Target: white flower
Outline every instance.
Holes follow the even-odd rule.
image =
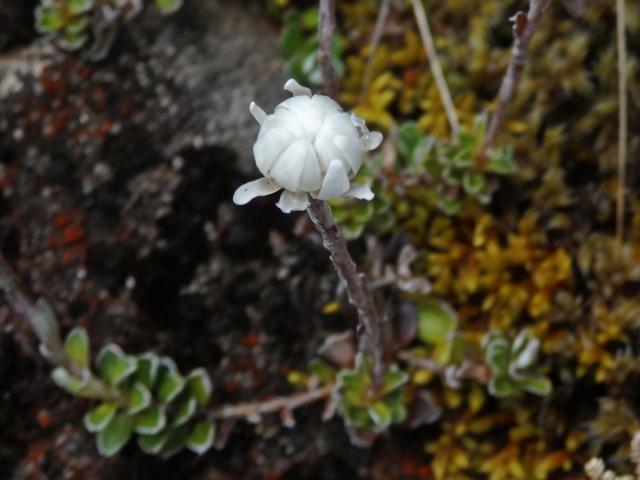
[[[369,200],[374,196],[369,186],[352,184],[351,180],[361,167],[366,151],[376,149],[382,141],[382,135],[378,132],[369,132],[364,121],[355,115],[347,113],[332,99],[323,95],[312,95],[310,89],[303,87],[291,78],[283,87],[294,95],[278,105],[273,114],[268,115],[252,101],[249,110],[261,126],[253,151],[257,167],[264,177],[240,186],[234,194],[233,201],[239,205],[244,205],[257,196],[269,195],[284,188],[277,206],[285,213],[306,209],[309,204],[309,195],[322,200],[346,196]]]

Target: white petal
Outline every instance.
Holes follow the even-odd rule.
[[[302,140],[298,140],[286,149],[280,156],[273,165],[270,171],[270,176],[280,185],[285,189],[293,192],[297,192],[299,188],[301,176],[304,169],[305,159],[307,155],[308,141]]]
[[[343,195],[346,197],[351,197],[359,199],[368,201],[374,199],[374,194],[369,185],[359,185],[352,183],[350,189]]]
[[[263,123],[267,117],[267,115],[256,103],[252,101],[250,104],[249,109],[250,112],[259,124],[263,124]]]
[[[355,114],[356,113],[351,113],[351,117],[350,118],[352,123],[357,127],[364,133],[368,133],[369,131],[364,120],[360,117]]]
[[[364,149],[362,141],[356,138],[343,135],[339,135],[334,139],[334,143],[342,154],[342,158],[349,164],[354,174],[357,173],[363,161],[364,153]]]
[[[276,206],[281,209],[285,213],[289,213],[293,211],[302,211],[307,209],[309,205],[309,201],[308,194],[304,192],[296,193],[290,192],[286,190],[281,194],[279,201]]]
[[[298,190],[308,192],[314,192],[320,189],[322,182],[322,176],[319,161],[315,150],[310,142],[306,142],[307,150],[306,156],[303,161],[304,165],[302,175],[301,174]]]
[[[373,150],[377,148],[382,143],[383,139],[383,135],[379,132],[373,131],[362,136],[361,139],[364,146],[367,150]]]
[[[329,97],[324,95],[314,95],[311,100],[311,104],[317,112],[318,111],[322,116],[328,115],[333,113],[342,112],[342,107],[335,101]]]
[[[253,153],[256,161],[256,165],[262,174],[268,176],[270,170],[276,161],[291,144],[294,138],[287,130],[278,128],[273,130],[268,131],[257,140],[253,147]]]
[[[238,205],[244,205],[256,197],[268,195],[274,193],[282,188],[282,187],[269,178],[261,178],[260,179],[249,182],[240,186],[235,192],[233,196],[233,202]]]
[[[294,96],[298,96],[302,95],[311,96],[311,91],[309,88],[301,86],[297,81],[293,79],[289,79],[284,85],[284,89],[288,91],[294,95]]]
[[[336,159],[331,161],[328,169],[326,173],[319,193],[318,194],[318,198],[322,200],[326,200],[339,197],[348,191],[350,186],[349,179],[343,163],[340,160]]]

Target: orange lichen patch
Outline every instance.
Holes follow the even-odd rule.
[[[252,333],[242,337],[241,342],[244,345],[248,347],[253,347],[259,344],[260,340],[260,336],[256,334]]]
[[[37,412],[37,422],[40,428],[45,429],[49,427],[51,425],[52,421],[50,413],[46,410],[42,409]]]

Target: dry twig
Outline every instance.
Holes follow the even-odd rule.
[[[507,108],[520,82],[521,76],[528,58],[528,46],[531,38],[538,29],[543,13],[550,4],[552,0],[531,0],[529,10],[527,14],[521,11],[511,18],[514,23],[513,29],[514,41],[511,58],[506,72],[503,78],[497,98],[497,104],[487,133],[483,151],[487,152],[493,145],[506,117]]]
[[[332,60],[332,44],[334,35],[336,28],[336,21],[335,0],[320,0],[320,16],[318,29],[319,41],[319,61],[324,83],[324,93],[331,98],[337,99],[339,91],[339,78]]]
[[[627,139],[628,118],[627,117],[627,90],[625,69],[626,65],[625,11],[624,0],[616,0],[617,51],[618,83],[619,105],[619,125],[618,129],[619,133],[618,146],[618,178],[616,208],[616,238],[619,246],[621,246],[624,238],[624,222],[626,175]]]
[[[456,135],[460,129],[455,107],[437,56],[433,39],[430,30],[425,10],[421,0],[411,0],[414,12],[424,46],[427,52],[430,67],[440,94],[451,129],[453,134]]]
[[[258,419],[264,415],[275,413],[290,412],[298,408],[323,399],[327,399],[331,394],[335,384],[328,384],[319,388],[303,392],[293,394],[289,396],[277,397],[264,401],[260,401],[223,406],[212,410],[208,413],[212,419],[233,419],[237,418]]]

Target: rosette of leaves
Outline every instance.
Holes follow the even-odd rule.
[[[398,152],[403,163],[403,168],[412,173],[425,175],[429,182],[430,196],[438,209],[448,215],[458,214],[465,200],[469,199],[482,204],[488,203],[491,199],[494,187],[491,181],[492,175],[509,175],[516,172],[517,168],[510,146],[492,148],[484,152],[484,142],[486,130],[486,115],[478,115],[475,120],[470,131],[460,131],[454,139],[445,141],[426,135],[416,122],[406,122],[398,128]]]
[[[164,458],[171,456],[184,447],[201,455],[211,447],[215,433],[215,424],[206,418],[203,411],[210,399],[212,388],[210,378],[204,369],[198,367],[184,377],[170,358],[148,353],[137,355],[126,354],[115,344],[106,345],[97,356],[95,372],[90,369],[89,340],[85,329],[77,328],[69,333],[63,343],[68,362],[54,369],[52,377],[57,385],[72,394],[101,401],[84,416],[85,428],[96,435],[97,448],[100,454],[109,457],[120,451],[132,437],[136,435],[138,445],[145,453],[158,455]]]
[[[365,360],[362,355],[357,355],[355,368],[342,370],[338,373],[334,397],[339,411],[352,434],[352,441],[358,445],[367,434],[377,434],[387,429],[391,424],[403,421],[407,416],[405,388],[409,375],[394,364],[388,367],[382,376],[378,385],[374,383],[372,363]]]
[[[313,89],[322,88],[323,82],[318,53],[319,49],[318,29],[319,11],[316,6],[302,11],[294,9],[287,10],[283,16],[283,28],[279,42],[280,49],[287,59],[286,68],[290,76],[303,85],[307,85]],[[339,76],[344,72],[344,65],[341,60],[342,46],[342,40],[340,36],[335,34],[332,43],[332,62]]]
[[[483,344],[485,351],[485,359],[491,371],[491,379],[488,386],[490,394],[497,397],[505,397],[516,396],[526,392],[542,396],[548,395],[552,389],[552,382],[534,365],[537,359],[540,343],[528,330],[522,330],[511,343],[502,333],[491,332],[484,337]]]
[[[52,35],[58,45],[65,50],[77,50],[84,46],[91,40],[91,46],[89,50],[89,59],[98,60],[104,58],[115,38],[119,23],[128,21],[137,16],[144,6],[144,0],[41,0],[40,5],[35,8],[35,26],[39,33]],[[152,2],[162,14],[172,14],[181,7],[183,0],[153,0]]]

